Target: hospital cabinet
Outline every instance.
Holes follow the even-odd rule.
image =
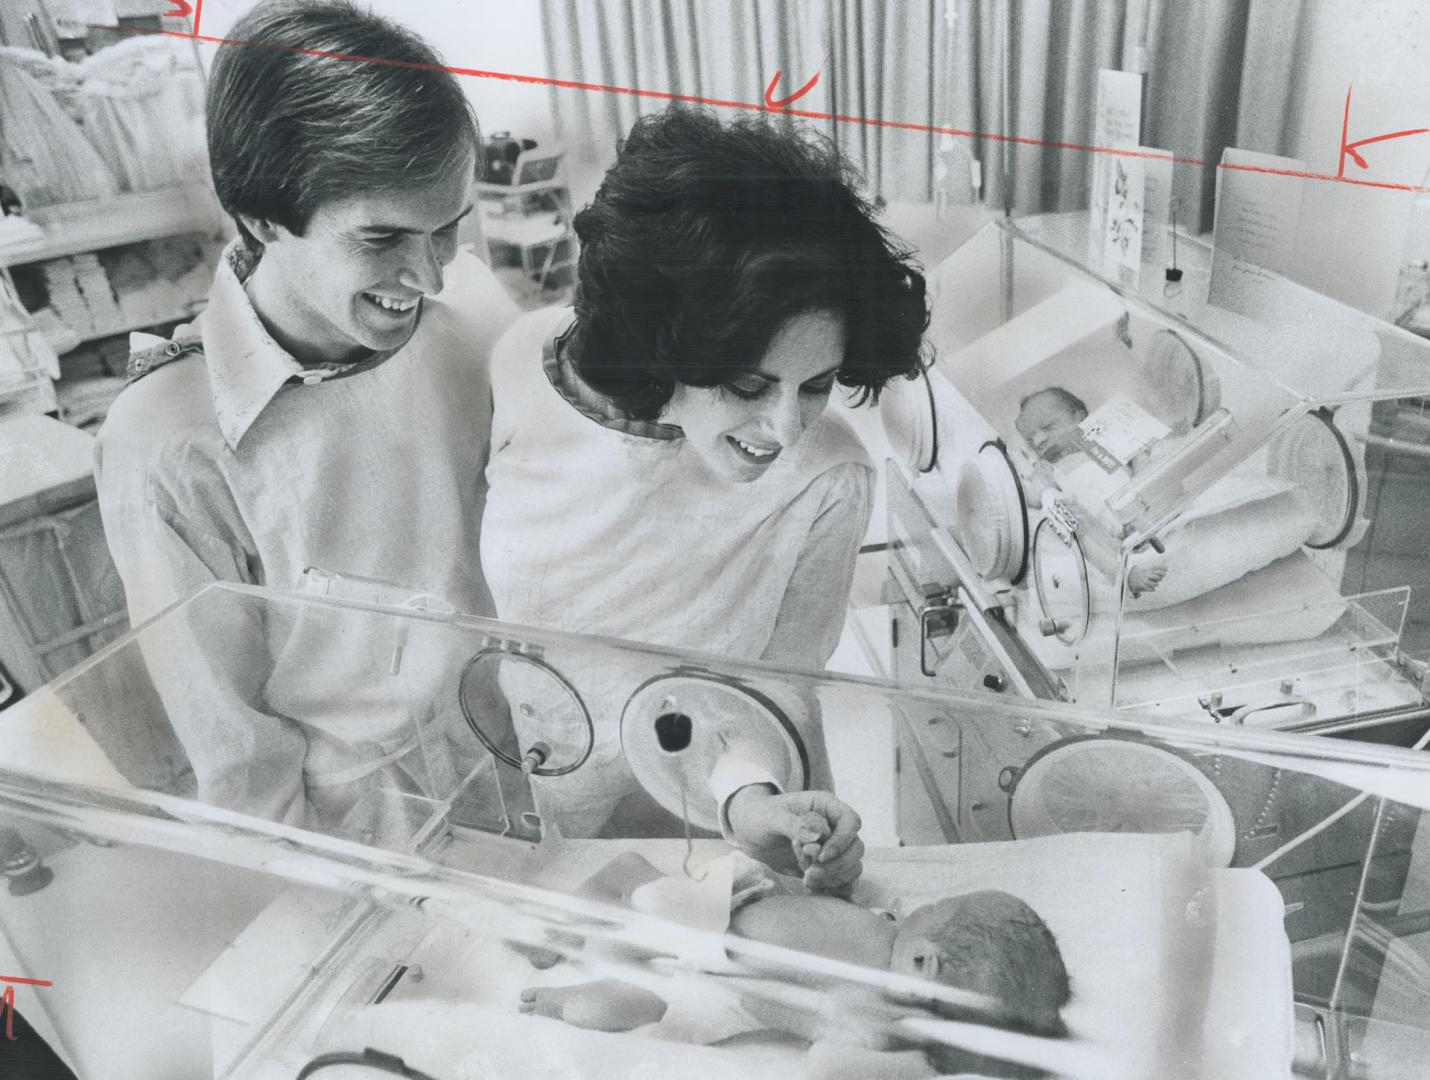
[[[0,974],[50,982],[16,992],[21,1011],[83,1078],[370,1076],[461,1076],[800,1075],[802,1048],[713,1044],[673,1025],[621,1034],[587,1031],[517,1010],[522,989],[613,976],[652,989],[688,1015],[730,999],[827,1017],[847,1034],[928,1049],[958,1045],[1070,1077],[1412,1077],[1430,1046],[1430,831],[1420,826],[1430,792],[1430,761],[1405,748],[1081,707],[1060,702],[809,672],[532,629],[408,605],[214,585],[147,623],[8,710],[0,760],[0,824],[26,846],[0,899]],[[1053,930],[1072,983],[1065,1039],[1011,1033],[987,1023],[986,1003],[906,978],[723,935],[733,878],[708,777],[733,754],[790,789],[869,782],[870,761],[846,751],[853,728],[907,732],[897,769],[956,776],[977,798],[909,806],[930,821],[930,843],[869,852],[853,901],[900,917],[931,899],[991,887],[1022,897]],[[268,724],[296,733],[298,754],[263,765],[275,776],[290,766],[299,803],[276,822],[246,803],[265,778],[215,769],[227,740],[253,739]],[[604,768],[629,782],[629,803],[578,836],[543,820],[567,787]],[[635,909],[595,897],[583,883],[615,860],[640,855],[671,880],[679,903]]]
[[[1068,213],[992,223],[930,272],[932,362],[921,378],[893,386],[880,407],[896,456],[887,466],[890,632],[895,676],[1217,725],[1412,739],[1427,717],[1424,656],[1404,638],[1412,576],[1397,574],[1383,523],[1371,531],[1367,501],[1397,490],[1386,464],[1403,439],[1398,426],[1430,392],[1430,343],[1271,273],[1223,258],[1195,239],[1179,238],[1177,281],[1156,264],[1114,274],[1088,254],[1088,214]]]
[[[105,543],[92,473],[93,437],[43,414],[0,415],[0,672],[9,672],[18,694],[38,688],[127,629],[122,585]],[[0,674],[0,708],[7,702]]]

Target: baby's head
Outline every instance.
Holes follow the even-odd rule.
[[[986,890],[938,901],[915,910],[900,923],[889,964],[892,970],[983,995],[1002,1003],[997,1014],[972,1016],[966,1011],[934,1007],[949,1018],[989,1023],[1012,1030],[1047,1037],[1065,1037],[1068,1031],[1059,1013],[1071,997],[1068,975],[1054,936],[1036,912],[1020,899],[1001,891]],[[948,1071],[967,1070],[975,1057],[949,1047],[934,1064]],[[1002,1070],[989,1075],[1040,1075],[978,1060],[979,1067]]]
[[[1078,426],[1089,414],[1084,402],[1074,394],[1060,386],[1050,386],[1028,395],[1021,402],[1014,426],[1036,455],[1051,463],[1078,449],[1075,439]]]

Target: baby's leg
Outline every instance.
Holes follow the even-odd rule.
[[[563,987],[530,987],[521,992],[520,1012],[559,1019],[578,1027],[609,1032],[623,1032],[661,1020],[667,1009],[667,1003],[653,992],[615,979],[604,979],[593,982]]]
[[[631,896],[641,885],[661,879],[665,876],[643,857],[633,852],[628,852],[618,856],[575,888],[573,895],[631,906]],[[560,950],[531,944],[509,943],[512,949],[529,960],[539,970],[546,970],[560,962],[564,955],[582,946],[584,938],[577,934],[561,931],[548,931],[548,937],[562,946]]]

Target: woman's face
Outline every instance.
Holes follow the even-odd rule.
[[[718,474],[737,483],[757,480],[785,449],[792,447],[826,407],[835,376],[844,359],[845,335],[842,319],[827,311],[810,311],[791,318],[776,333],[763,357],[753,368],[722,387],[704,388],[678,384],[661,420],[681,427],[690,447]]]

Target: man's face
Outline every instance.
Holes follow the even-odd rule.
[[[262,316],[280,332],[283,342],[301,362],[348,361],[401,347],[416,330],[423,298],[442,291],[444,267],[455,257],[458,225],[468,211],[475,153],[467,151],[438,179],[398,191],[362,192],[324,203],[314,212],[302,237],[280,227],[266,244],[256,275],[265,279],[253,296]]]

